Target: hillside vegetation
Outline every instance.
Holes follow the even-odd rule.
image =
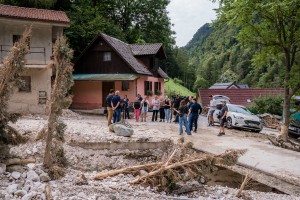
[[[192,92],[188,89],[179,83],[170,78],[169,80],[165,82],[164,88],[165,90],[165,94],[169,96],[175,95],[184,96],[195,96],[195,93]]]
[[[261,88],[272,87],[283,87],[283,76],[282,63],[273,61],[275,60],[269,55],[264,55],[264,57],[269,57],[269,59],[265,60],[260,57],[256,57],[254,56],[257,51],[261,51],[259,47],[254,48],[254,47],[245,46],[237,41],[237,37],[239,29],[222,23],[216,20],[215,24],[206,24],[197,31],[193,38],[184,48],[188,52],[189,60],[189,65],[194,66],[196,76],[194,82],[194,90],[199,87],[206,88],[217,82],[230,82],[234,81],[247,84],[251,87],[257,87]]]

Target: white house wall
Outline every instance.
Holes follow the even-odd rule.
[[[37,23],[33,23],[21,21],[2,19],[0,19],[0,45],[9,45],[1,47],[8,50],[12,47],[13,43],[13,35],[22,35],[26,27],[32,25],[32,35],[30,39],[30,53],[27,57],[27,64],[43,64],[45,65],[51,63],[52,47],[52,25],[50,24]],[[2,58],[8,53],[2,52]]]
[[[22,76],[31,76],[31,92],[19,92],[19,88],[15,88],[15,90],[9,101],[9,111],[19,113],[30,113],[47,114],[47,109],[46,104],[39,104],[39,92],[46,92],[48,101],[51,94],[51,83],[52,69],[46,66],[51,63],[52,45],[58,35],[62,35],[63,31],[63,27],[60,25],[48,23],[25,21],[17,19],[12,19],[0,18],[0,45],[8,45],[7,50],[9,50],[13,45],[13,35],[22,35],[26,27],[31,26],[32,28],[32,34],[30,40],[30,53],[27,57],[26,65],[26,69]],[[2,66],[1,62],[1,58],[8,54],[0,51],[0,68]],[[32,53],[34,52],[41,52],[39,53]]]
[[[23,113],[27,114],[29,113],[33,113],[46,114],[47,112],[47,104],[39,104],[39,92],[45,91],[47,94],[47,98],[49,101],[51,90],[51,80],[52,70],[48,68],[44,68],[46,69],[26,69],[26,71],[21,75],[27,76],[31,76],[31,92],[21,92],[16,88],[13,95],[12,96],[9,101],[9,112]]]

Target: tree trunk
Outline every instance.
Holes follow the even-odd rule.
[[[54,126],[53,125],[56,121],[55,112],[54,114],[53,109],[51,109],[51,113],[49,114],[48,129],[47,137],[46,141],[46,145],[44,159],[44,164],[46,168],[50,168],[52,166],[53,162],[52,152],[51,150],[52,146],[52,142],[54,130]]]
[[[286,67],[285,71],[284,90],[284,95],[283,114],[283,119],[282,123],[280,136],[282,140],[286,142],[288,138],[288,132],[290,113],[290,105],[291,97],[292,97],[289,85],[290,77],[291,66],[290,65],[290,54],[288,51],[286,54]]]

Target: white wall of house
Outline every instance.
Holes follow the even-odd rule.
[[[14,20],[0,19],[0,45],[2,45],[2,52],[0,51],[2,59],[8,54],[4,50],[9,50],[13,45],[13,35],[22,35],[26,27],[32,26],[32,35],[30,39],[30,53],[27,57],[27,64],[34,65],[34,64],[41,65],[45,65],[51,63],[52,47],[52,29],[53,25],[51,24],[40,23],[36,23]]]
[[[44,102],[43,101],[42,102],[43,98],[42,96],[40,101],[40,92],[42,93],[46,92],[46,99],[49,100],[51,91],[51,80],[52,70],[47,68],[43,68],[45,69],[26,69],[24,73],[21,75],[26,76],[30,76],[31,78],[31,91],[29,92],[20,92],[18,88],[15,88],[14,94],[12,96],[9,101],[9,111],[11,112],[28,114],[29,113],[47,114],[47,107],[48,101]]]
[[[57,36],[63,34],[63,26],[55,24],[49,23],[26,21],[15,19],[0,18],[0,49],[0,64],[0,68],[2,65],[3,59],[7,54],[6,50],[10,50],[13,45],[13,35],[22,35],[27,25],[32,27],[32,34],[30,40],[30,53],[27,57],[25,71],[22,76],[31,76],[31,92],[19,92],[19,88],[15,88],[14,94],[12,96],[9,101],[9,111],[20,113],[32,113],[47,114],[47,109],[46,104],[41,104],[40,95],[46,93],[46,97],[49,101],[51,93],[51,83],[52,69],[46,66],[51,63],[52,50],[52,46]]]

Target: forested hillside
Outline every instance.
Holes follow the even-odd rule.
[[[258,48],[253,48],[247,47],[237,41],[238,29],[221,23],[217,21],[213,24],[206,24],[197,31],[193,38],[184,48],[188,51],[189,61],[189,65],[194,66],[196,75],[196,79],[194,85],[194,89],[199,87],[206,88],[217,82],[227,82],[236,81],[240,83],[246,83],[253,87],[281,87],[283,83],[283,71],[280,63],[272,62],[271,57],[268,61],[254,57],[254,53],[261,50]],[[250,60],[256,61],[253,64]]]

